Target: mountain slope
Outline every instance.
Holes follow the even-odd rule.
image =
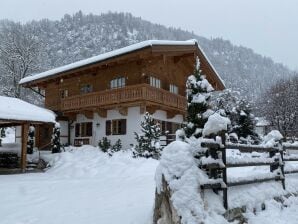
[[[31,22],[25,25],[34,27],[35,33],[38,39],[42,42],[45,53],[43,58],[41,67],[45,70],[73,62],[135,43],[145,40],[152,39],[185,40],[194,38],[198,40],[203,49],[225,82],[227,87],[235,89],[254,100],[267,88],[281,78],[291,76],[291,71],[281,64],[276,64],[269,58],[264,57],[255,53],[250,49],[244,47],[232,45],[230,42],[219,38],[210,40],[180,29],[170,28],[161,25],[153,24],[149,22],[125,13],[110,13],[98,15],[84,15],[81,11],[71,16],[66,14],[61,20],[57,21],[44,20]]]

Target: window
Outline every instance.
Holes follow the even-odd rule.
[[[170,84],[170,89],[169,89],[171,93],[173,93],[178,94],[178,87],[176,85]]]
[[[163,135],[168,134],[175,134],[176,131],[180,128],[181,128],[181,125],[178,123],[171,122],[167,121],[165,121],[154,119],[155,121],[155,123],[159,123],[160,124],[161,132]]]
[[[116,120],[107,120],[106,123],[106,135],[125,135],[126,133],[126,119],[118,119]]]
[[[110,88],[112,89],[125,87],[125,77],[120,77],[115,79],[114,79],[110,81]]]
[[[61,98],[65,98],[68,97],[68,90],[66,89],[62,89],[64,90],[60,90],[60,96]]]
[[[93,91],[93,86],[90,84],[83,84],[81,87],[80,91],[82,94],[89,93]]]
[[[76,123],[75,128],[75,137],[91,137],[92,135],[92,122],[85,122],[83,123]]]
[[[157,88],[161,88],[161,83],[160,79],[158,79],[154,77],[150,76],[150,85]]]

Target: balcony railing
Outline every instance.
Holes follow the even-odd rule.
[[[61,111],[67,111],[76,110],[91,107],[107,107],[119,104],[139,102],[143,102],[141,101],[156,103],[168,107],[182,111],[186,110],[186,98],[180,95],[174,94],[162,89],[156,88],[151,86],[147,84],[139,84],[141,85],[128,86],[123,88],[107,90],[103,91],[90,93],[82,95],[69,97],[61,100]]]

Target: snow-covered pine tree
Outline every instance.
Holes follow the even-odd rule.
[[[137,134],[135,131],[135,133],[137,144],[135,148],[135,156],[138,156],[148,158],[153,158],[158,159],[160,155],[161,149],[162,149],[159,143],[161,132],[160,124],[155,121],[151,115],[147,112],[146,112],[144,116],[144,119],[141,123],[141,134]]]
[[[258,136],[256,132],[255,131],[255,124],[254,117],[251,112],[251,107],[249,103],[246,100],[242,99],[241,99],[238,104],[236,108],[237,118],[237,125],[234,126],[232,132],[236,133],[238,136],[238,138],[247,138],[249,137],[253,139],[254,140],[258,140]]]
[[[202,73],[200,69],[200,64],[199,59],[197,56],[194,72],[194,74],[189,76],[186,85],[186,89],[188,105],[187,110],[187,123],[184,129],[185,133],[188,138],[192,136],[198,138],[202,136],[202,130],[204,127],[204,125],[207,121],[209,116],[212,112],[210,109],[209,101],[210,97],[210,92],[214,90],[211,85]]]
[[[27,154],[33,154],[34,144],[35,137],[34,139],[35,134],[35,130],[34,126],[30,126],[29,129],[28,135],[27,148]]]
[[[1,136],[0,141],[0,148],[2,145],[2,139],[6,137],[5,128],[1,128],[0,131],[0,138]]]
[[[5,138],[6,136],[6,131],[5,133],[6,128],[1,128],[1,134],[0,132],[1,138]]]
[[[52,153],[60,153],[61,151],[60,134],[60,124],[58,123],[56,123],[53,129],[52,142]]]

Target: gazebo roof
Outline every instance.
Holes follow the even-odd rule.
[[[54,112],[37,106],[16,98],[1,96],[0,97],[0,126],[2,126],[9,123],[18,123],[20,124],[25,122],[36,123],[55,123],[56,116]]]

